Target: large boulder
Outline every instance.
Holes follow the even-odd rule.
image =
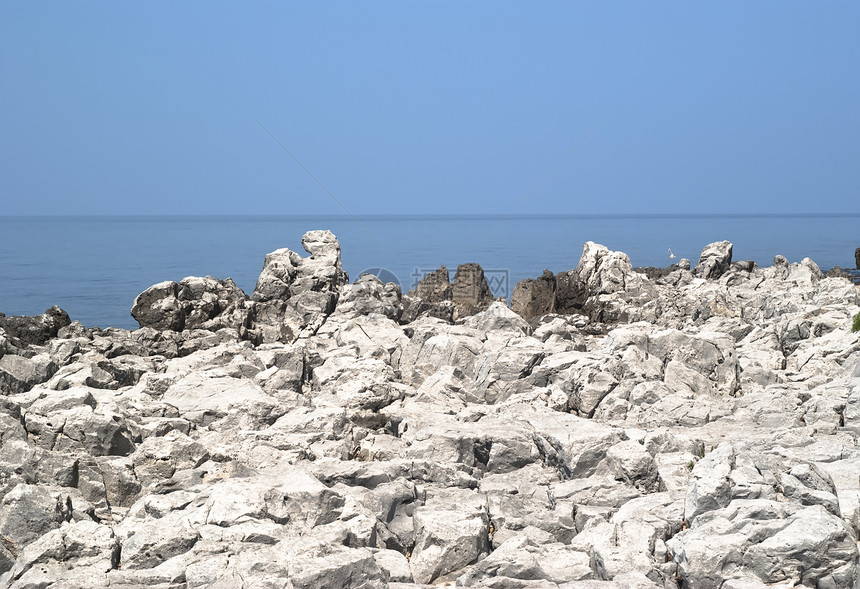
[[[427,274],[419,281],[414,290],[407,293],[416,296],[430,303],[438,303],[444,301],[450,301],[452,297],[452,289],[448,269],[444,265],[434,271]]]
[[[208,277],[186,277],[180,283],[182,296],[180,298],[186,310],[185,329],[207,329],[214,331],[224,327],[237,329],[241,326],[247,326],[248,314],[245,303],[248,297],[230,278],[222,280]]]
[[[158,330],[165,330],[180,331],[184,329],[186,314],[179,300],[179,284],[174,281],[165,281],[149,287],[135,298],[131,311],[132,316],[137,320],[141,327],[151,327]]]
[[[452,293],[452,301],[456,308],[455,318],[460,318],[475,314],[487,308],[494,299],[481,266],[475,263],[460,264],[454,278]]]
[[[717,279],[730,269],[732,258],[732,244],[728,241],[722,241],[709,244],[702,250],[698,263],[692,270],[693,275],[699,277],[707,279]]]
[[[586,242],[579,262],[575,271],[577,278],[565,280],[559,289],[565,299],[564,304],[557,304],[557,308],[577,308],[582,298],[576,296],[581,287],[586,293],[582,304],[582,310],[594,322],[607,323],[630,322],[641,320],[654,321],[658,315],[657,304],[657,291],[655,285],[643,275],[633,271],[629,257],[623,252],[611,251],[604,246],[593,242]]]
[[[595,517],[583,525],[582,532],[573,539],[571,546],[587,549],[592,556],[592,562],[597,578],[636,581],[632,587],[667,587],[674,583],[674,574],[667,575],[666,566],[674,573],[674,564],[666,562],[665,541],[681,528],[681,501],[671,493],[661,492],[630,499],[607,520],[601,517]]]
[[[494,300],[482,267],[475,263],[460,264],[451,285],[448,269],[444,265],[423,277],[414,290],[410,290],[403,299],[403,309],[401,319],[403,323],[411,322],[421,317],[436,317],[449,322],[476,314],[487,308]]]
[[[544,580],[554,583],[564,583],[595,578],[588,553],[558,542],[548,543],[539,543],[525,535],[518,535],[507,540],[488,556],[469,569],[467,573],[458,578],[458,584],[468,587],[475,586],[482,579],[506,578],[526,581]],[[509,581],[511,586],[531,586],[527,585]],[[554,586],[536,584],[533,586]]]
[[[513,310],[527,320],[533,319],[555,311],[556,295],[556,277],[548,270],[544,270],[543,274],[536,279],[526,279],[516,284],[511,297],[511,306]]]
[[[415,536],[415,546],[410,563],[414,580],[418,583],[429,584],[442,575],[458,570],[485,555],[489,552],[488,538],[489,522],[485,497],[471,493],[456,492],[443,494],[417,509],[414,516]]]
[[[181,331],[185,329],[208,329],[214,331],[223,327],[233,328],[237,330],[248,323],[248,313],[245,303],[248,296],[229,278],[222,280],[208,277],[187,277],[179,282],[167,281],[153,285],[137,296],[132,307],[131,314],[138,322],[141,328],[150,327],[160,330]]]
[[[709,589],[725,588],[727,579],[754,581],[770,586],[779,583],[787,586],[854,587],[858,551],[853,533],[845,522],[819,505],[804,507],[796,504],[764,499],[735,500],[697,525],[682,532],[667,542],[672,561],[678,566],[678,574],[685,586]]]
[[[93,456],[125,456],[134,452],[136,436],[130,429],[128,421],[121,415],[101,406],[94,408],[86,403],[66,409],[45,409],[46,414],[37,413],[38,409],[24,415],[25,424],[33,442],[45,448],[57,451],[74,452],[83,451]]]
[[[65,523],[61,527],[49,531],[24,548],[18,555],[14,565],[4,578],[4,585],[11,587],[45,587],[49,585],[56,587],[106,587],[109,583],[105,575],[119,566],[120,545],[110,526],[87,519]]]
[[[67,497],[42,486],[19,484],[6,494],[0,502],[0,539],[6,547],[17,552],[26,545],[50,530],[58,527],[65,521],[71,520],[71,502],[66,506]]]
[[[290,295],[290,286],[295,279],[302,260],[300,254],[293,252],[287,248],[281,248],[270,253],[265,256],[263,268],[258,278],[252,297],[256,301],[271,301],[286,300]]]
[[[142,328],[177,331],[202,329],[214,332],[226,328],[242,337],[256,343],[287,342],[315,333],[325,319],[334,309],[341,287],[349,281],[341,266],[340,247],[336,237],[329,231],[309,231],[303,236],[302,244],[310,256],[305,258],[285,247],[267,255],[253,294],[250,298],[229,278],[222,280],[209,277],[188,277],[179,282],[167,281],[153,285],[136,297],[131,312]]]
[[[403,319],[407,322],[415,320],[418,316],[429,316],[447,319],[452,310],[451,320],[472,315],[486,309],[493,300],[492,294],[481,266],[475,263],[466,263],[458,266],[452,286],[448,270],[444,265],[423,277],[413,290],[409,291],[410,299],[405,301]],[[412,296],[419,300],[411,300]]]
[[[330,587],[341,587],[345,589],[359,589],[367,587],[381,587],[386,585],[385,576],[372,552],[365,547],[351,549],[341,546],[313,546],[301,545],[291,556],[289,563],[289,578],[286,582],[296,589],[324,589]],[[264,577],[263,582],[270,580]]]
[[[283,414],[283,409],[278,402],[250,379],[230,376],[221,371],[195,371],[179,379],[167,388],[161,399],[173,406],[179,411],[180,416],[199,426],[208,425],[215,421],[227,418],[249,427],[253,424],[270,424]]]
[[[393,282],[383,283],[377,276],[370,274],[364,274],[353,284],[344,286],[337,304],[336,313],[340,316],[352,317],[374,313],[381,314],[395,321],[399,320],[402,313],[401,293],[399,285]]]
[[[254,318],[248,337],[258,343],[283,342],[289,343],[301,337],[307,337],[315,333],[335,308],[341,288],[348,283],[348,275],[342,270],[339,241],[330,231],[309,231],[302,237],[302,246],[311,255],[304,258],[285,247],[267,255],[252,297],[255,303]]]
[[[0,357],[0,392],[5,394],[23,392],[29,390],[35,385],[46,381],[57,372],[58,366],[48,354],[38,354],[30,358],[12,354],[7,354]]]
[[[557,313],[564,314],[585,314],[584,308],[588,294],[586,285],[576,270],[570,270],[556,275],[555,280],[555,309]]]
[[[416,296],[407,294],[402,296],[402,312],[400,318],[401,323],[410,323],[422,317],[430,317],[438,319],[450,324],[454,322],[455,306],[450,300],[446,300],[438,302],[431,302]]]
[[[0,331],[5,332],[6,337],[10,339],[12,344],[21,347],[33,344],[40,345],[47,343],[51,339],[56,337],[60,329],[71,324],[70,316],[57,306],[53,306],[40,315],[32,316],[6,316],[0,313]]]

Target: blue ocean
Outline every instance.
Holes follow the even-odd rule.
[[[191,276],[231,277],[247,294],[252,292],[266,253],[285,246],[304,255],[300,237],[310,229],[330,229],[341,241],[343,266],[353,280],[367,269],[397,278],[405,292],[424,274],[444,264],[453,272],[460,263],[477,262],[484,268],[495,295],[509,297],[515,283],[549,269],[555,273],[576,267],[585,241],[594,241],[628,254],[634,266],[665,266],[686,256],[695,264],[703,245],[725,239],[734,243],[734,260],[753,260],[763,266],[772,264],[773,256],[780,253],[793,262],[809,256],[825,270],[837,266],[854,268],[854,251],[860,244],[860,215],[823,216],[564,216],[550,216],[340,216],[318,217],[275,216],[75,217],[0,217],[0,311],[8,315],[34,315],[56,304],[86,326],[137,328],[129,310],[136,295],[154,283]],[[669,248],[677,257],[669,259]]]

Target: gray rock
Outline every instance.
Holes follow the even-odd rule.
[[[799,508],[792,505],[763,499],[751,500],[735,500],[700,524],[682,532],[667,542],[673,562],[677,564],[680,577],[688,585],[705,589],[722,587],[726,579],[753,578],[767,584],[786,582],[796,584],[838,587],[853,587],[858,550],[852,532],[842,520],[828,512],[821,505]]]
[[[81,342],[75,339],[53,339],[48,344],[48,352],[52,359],[59,367],[70,363],[75,355],[81,353]],[[139,351],[139,355],[147,355],[142,347]]]
[[[165,402],[177,408],[181,416],[196,424],[206,425],[231,415],[240,421],[248,424],[261,423],[271,424],[283,413],[277,401],[250,380],[212,373],[193,372],[173,383],[160,398]]]
[[[727,241],[722,241],[709,244],[702,250],[699,260],[696,265],[692,270],[693,275],[699,277],[707,279],[717,279],[729,269],[732,261],[732,244]]]
[[[548,270],[544,270],[542,276],[536,279],[526,279],[516,284],[511,297],[511,305],[513,310],[527,320],[540,317],[546,314],[555,312],[556,294],[556,277]]]
[[[100,457],[88,464],[82,462],[79,468],[79,475],[78,488],[83,492],[88,486],[95,494],[91,500],[94,504],[95,500],[103,490],[106,506],[111,509],[124,508],[130,507],[138,497],[143,487],[135,473],[132,460],[126,457]],[[89,478],[85,476],[89,473]]]
[[[584,520],[578,519],[583,507],[594,507],[607,508],[596,511],[592,510],[584,510],[589,513],[612,514],[620,507],[629,501],[642,495],[640,491],[624,482],[615,480],[614,476],[605,476],[595,475],[590,477],[559,482],[551,485],[551,495],[558,501],[566,501],[576,505],[577,529],[581,531]]]
[[[698,461],[693,469],[685,503],[685,510],[684,515],[685,521],[692,522],[700,515],[727,506],[732,498],[732,485],[731,474],[735,464],[735,453],[731,444],[725,443]]]
[[[313,546],[294,553],[289,562],[289,582],[297,589],[324,589],[330,587],[359,588],[383,586],[386,581],[383,571],[379,566],[373,552],[366,548],[352,549],[337,545],[320,547]]]
[[[304,258],[286,248],[278,250],[267,255],[251,299],[256,302],[252,326],[246,334],[248,338],[258,343],[274,342],[279,341],[288,343],[314,334],[334,309],[341,287],[348,283],[348,276],[341,268],[340,247],[336,237],[330,231],[309,231],[302,238],[303,247],[311,256]]]
[[[543,460],[547,465],[558,469],[560,476],[565,478],[588,477],[595,473],[600,462],[604,459],[609,448],[622,439],[622,433],[612,427],[572,415],[535,407],[521,407],[514,414],[533,428],[536,435],[534,439]]]
[[[306,259],[287,249],[278,250],[267,255],[252,298],[254,305],[231,279],[221,280],[208,277],[188,277],[179,282],[164,282],[152,286],[137,297],[132,308],[132,314],[142,327],[152,327],[159,330],[207,329],[213,331],[226,328],[256,342],[293,341],[306,330],[315,331],[333,309],[339,288],[348,281],[341,267],[339,243],[329,231],[310,231],[303,236],[303,246],[311,255]]]
[[[146,439],[136,450],[132,457],[132,461],[135,477],[145,486],[155,482],[166,480],[171,478],[177,470],[196,468],[208,460],[210,456],[206,448],[188,436],[173,429],[164,436],[153,436]]]
[[[449,300],[438,302],[430,302],[424,299],[409,295],[405,295],[401,298],[403,309],[401,314],[400,321],[405,324],[413,322],[423,317],[436,318],[450,324],[454,321],[455,305]]]
[[[292,397],[291,393],[302,393],[307,370],[305,349],[297,347],[285,348],[279,347],[269,350],[258,350],[257,354],[264,362],[266,369],[254,375],[254,381],[262,387],[264,391],[280,401]]]
[[[21,551],[8,575],[9,587],[44,587],[48,585],[73,587],[78,586],[107,586],[97,581],[98,577],[115,568],[119,562],[119,542],[109,526],[88,520],[67,523],[44,534]],[[61,580],[68,580],[69,584],[65,586]],[[78,577],[77,571],[85,572]]]
[[[249,326],[249,308],[245,303],[249,297],[229,278],[223,280],[207,277],[188,277],[180,281],[179,298],[185,312],[184,329],[205,329],[216,331],[221,328],[237,329]]]
[[[448,270],[444,265],[436,270],[424,276],[417,284],[415,289],[409,293],[430,303],[438,303],[451,300],[453,292]]]
[[[632,440],[627,440],[618,443],[609,448],[606,455],[607,463],[617,479],[632,485],[644,493],[659,491],[660,481],[657,464],[651,455],[642,444]]]
[[[166,281],[150,286],[136,297],[132,306],[131,314],[137,320],[141,327],[151,327],[158,330],[166,330],[181,331],[185,326],[186,314],[182,304],[179,299],[180,291],[180,285],[173,281]]]
[[[398,284],[392,283],[383,284],[381,280],[374,275],[366,274],[359,277],[354,284],[344,286],[337,304],[336,312],[347,316],[364,315],[375,313],[383,315],[395,321],[399,320],[402,313],[401,293]]]
[[[455,493],[449,500],[443,496],[416,509],[413,519],[415,530],[415,545],[410,561],[410,566],[415,582],[428,584],[442,576],[457,570],[489,552],[488,534],[489,530],[489,520],[484,496],[472,494]]]
[[[585,351],[586,347],[582,330],[586,328],[588,320],[582,315],[563,316],[550,314],[544,316],[538,321],[533,333],[534,337],[545,343],[569,342],[575,351]]]
[[[391,366],[380,360],[371,358],[356,360],[350,357],[332,357],[314,371],[313,382],[315,388],[334,397],[332,402],[358,410],[365,409],[375,411],[389,405],[402,397],[402,392],[391,384],[394,379],[394,372]]]
[[[493,548],[497,548],[509,539],[524,536],[540,544],[553,542],[568,543],[577,533],[573,513],[575,509],[573,503],[567,498],[556,497],[551,481],[557,478],[553,470],[538,464],[532,464],[515,471],[485,475],[481,481],[480,491],[486,494],[492,530],[490,536]]]
[[[40,315],[32,316],[6,316],[0,313],[0,329],[4,332],[10,343],[18,347],[25,347],[29,345],[43,345],[53,338],[57,337],[59,330],[70,325],[71,321],[67,313],[58,307],[53,306]]]
[[[627,502],[607,521],[597,518],[591,521],[571,543],[571,547],[588,550],[592,557],[592,565],[598,578],[621,580],[625,578],[636,579],[644,584],[674,581],[663,567],[666,562],[666,542],[681,529],[682,501],[672,493],[655,493]]]
[[[121,415],[102,408],[95,409],[87,404],[53,412],[48,416],[40,415],[36,413],[29,413],[24,416],[25,426],[35,442],[45,448],[60,451],[85,451],[94,456],[125,456],[134,451],[135,438],[126,421]]]
[[[133,535],[121,541],[121,559],[119,564],[125,569],[141,569],[152,568],[175,556],[188,552],[200,538],[200,532],[189,525],[180,521],[166,521],[160,519],[145,522],[136,526]]]
[[[591,242],[586,242],[579,263],[575,269],[579,283],[584,285],[586,296],[582,305],[582,310],[593,322],[610,323],[656,319],[658,311],[656,307],[656,290],[654,284],[643,275],[633,271],[629,258],[624,252],[613,252],[604,246]],[[559,285],[559,290],[566,288],[575,291],[579,288],[574,281],[566,285]],[[559,310],[566,307],[561,304],[556,304]],[[575,309],[577,303],[572,303]]]
[[[403,350],[399,362],[404,381],[410,384],[420,384],[426,377],[435,372],[441,366],[449,365],[458,367],[468,379],[474,378],[476,361],[483,348],[483,342],[477,330],[441,330],[439,322],[415,328],[409,342]]]
[[[493,297],[481,266],[475,263],[460,264],[454,278],[451,299],[455,306],[455,319],[475,314],[487,308],[493,300]]]
[[[28,544],[52,529],[58,528],[62,523],[71,519],[71,500],[60,493],[52,491],[42,486],[19,484],[7,493],[0,502],[0,536],[7,549],[16,555]]]
[[[52,391],[48,394],[41,392],[39,398],[30,404],[26,412],[28,414],[36,414],[48,417],[54,412],[72,409],[82,405],[86,405],[93,409],[97,407],[97,402],[90,389],[86,387],[75,387],[60,391]]]
[[[556,274],[555,281],[555,302],[554,304],[556,312],[562,314],[585,313],[585,305],[588,294],[586,285],[583,281],[578,272],[573,270]]]
[[[537,544],[525,536],[515,536],[504,542],[488,556],[481,560],[458,579],[458,583],[468,587],[475,586],[478,581],[500,576],[512,579],[533,580],[544,580],[556,583],[594,579],[595,575],[590,566],[590,556],[585,552],[560,543]]]
[[[302,259],[300,255],[286,248],[281,248],[266,255],[261,273],[258,278],[252,297],[256,301],[275,301],[288,299],[290,295],[290,287],[297,275]]]
[[[40,354],[29,358],[12,354],[6,354],[0,358],[0,392],[7,394],[24,392],[29,390],[37,384],[45,382],[55,374],[58,368],[56,363],[46,354]]]
[[[528,322],[502,302],[497,302],[492,303],[487,309],[465,319],[462,324],[483,333],[492,332],[502,332],[509,337],[517,337],[531,335],[532,329]]]
[[[810,488],[795,477],[787,473],[782,473],[780,480],[781,492],[788,498],[798,502],[803,505],[821,505],[831,513],[838,517],[841,515],[837,498],[834,492]]]
[[[521,381],[531,374],[533,370],[544,358],[543,348],[532,338],[522,338],[518,340],[510,340],[507,345],[498,351],[486,352],[477,358],[475,365],[475,377],[476,392],[483,397],[484,401],[491,404],[503,402],[522,388]]]
[[[234,526],[249,518],[272,521],[279,524],[289,524],[303,528],[309,528],[334,521],[338,518],[344,505],[344,498],[338,493],[328,488],[310,474],[300,469],[290,469],[288,478],[275,484],[250,480],[228,480],[212,485],[201,511],[205,516],[205,523],[223,527]]]
[[[382,549],[373,551],[373,555],[377,565],[383,573],[383,577],[392,582],[403,583],[411,583],[413,579],[408,559],[400,552],[393,550]]]

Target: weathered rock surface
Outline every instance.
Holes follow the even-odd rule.
[[[698,262],[692,270],[693,275],[699,277],[713,279],[718,278],[728,270],[732,261],[732,244],[727,241],[711,243],[703,249]]]
[[[479,265],[462,264],[452,282],[445,267],[425,277],[411,295],[368,275],[348,285],[335,236],[321,230],[304,236],[307,258],[285,249],[268,254],[252,297],[228,280],[193,277],[152,286],[134,301],[140,330],[86,328],[53,310],[40,317],[0,319],[0,587],[392,587],[404,589],[453,584],[474,587],[559,587],[571,589],[807,587],[858,587],[860,511],[860,334],[851,332],[851,319],[860,309],[859,289],[842,277],[826,277],[809,258],[793,264],[778,255],[772,268],[731,260],[731,243],[708,244],[695,268],[686,262],[659,272],[634,270],[625,254],[588,242],[575,269],[518,284],[510,307],[492,298]]]
[[[542,316],[555,311],[556,303],[556,277],[548,270],[544,270],[543,274],[537,279],[527,279],[516,284],[511,297],[511,308],[527,320]]]
[[[494,299],[481,266],[475,263],[459,264],[452,285],[448,270],[444,265],[423,277],[413,291],[409,291],[410,299],[404,310],[404,318],[409,322],[423,316],[435,317],[451,321],[473,315],[488,307]]]
[[[69,325],[71,321],[67,313],[58,307],[54,305],[43,314],[31,317],[25,316],[6,316],[0,312],[0,331],[5,333],[4,338],[11,344],[17,346],[42,345],[57,336],[60,329]]]
[[[203,329],[215,332],[221,329],[235,331],[240,337],[257,343],[288,342],[313,334],[333,310],[341,287],[349,281],[341,267],[339,242],[330,231],[310,231],[303,236],[302,245],[311,256],[305,258],[285,247],[267,255],[253,294],[250,298],[230,279],[220,280],[209,277],[188,277],[179,282],[164,282],[151,286],[135,299],[131,312],[142,328],[151,327],[160,331],[177,331]]]

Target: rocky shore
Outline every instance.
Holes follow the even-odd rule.
[[[442,585],[496,588],[637,589],[860,588],[860,447],[860,333],[850,330],[860,304],[859,288],[842,276],[827,277],[809,258],[794,264],[777,255],[771,268],[733,260],[730,242],[709,243],[694,266],[687,259],[667,269],[634,270],[627,255],[587,242],[576,269],[525,281],[515,287],[510,304],[493,299],[480,266],[464,263],[452,278],[443,266],[408,293],[366,274],[351,284],[341,267],[339,243],[329,231],[311,231],[302,238],[307,256],[283,248],[267,255],[254,292],[249,297],[229,279],[191,277],[150,287],[133,301],[138,330],[85,328],[55,306],[39,317],[0,317],[0,587],[243,588],[390,587],[404,589]]]

